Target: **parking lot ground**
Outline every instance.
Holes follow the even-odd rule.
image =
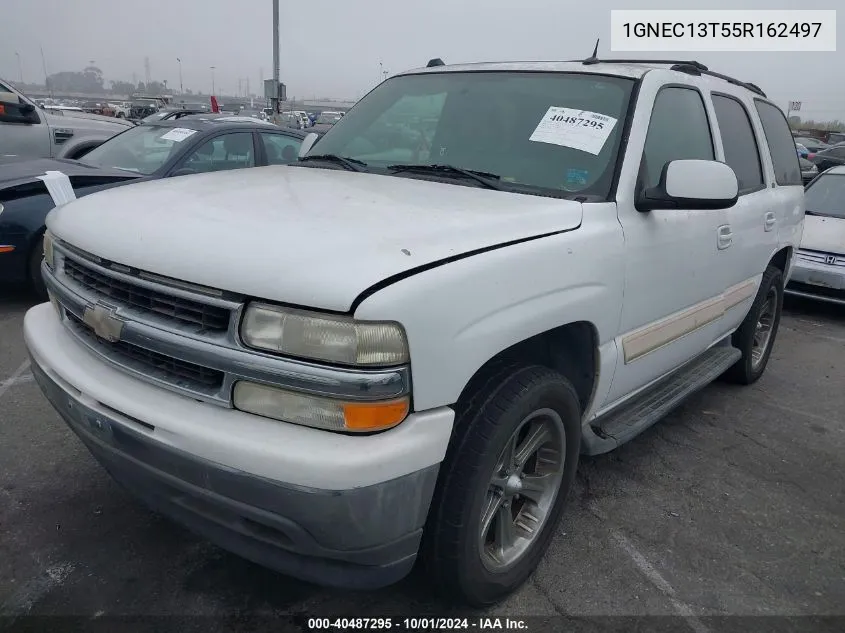
[[[789,300],[767,373],[755,386],[743,388],[718,383],[710,386],[656,426],[614,453],[582,460],[568,510],[548,554],[526,587],[488,613],[503,616],[612,616],[645,615],[685,616],[681,626],[698,633],[716,630],[710,616],[768,616],[845,615],[845,309]],[[116,615],[209,615],[198,630],[281,630],[268,623],[263,629],[253,619],[268,616],[387,616],[468,613],[444,605],[428,590],[418,572],[393,588],[367,593],[326,590],[278,575],[224,552],[145,509],[109,478],[45,401],[30,374],[20,330],[24,313],[32,301],[22,294],[0,289],[0,616],[0,625],[22,626],[33,615],[76,616],[95,620]],[[158,619],[156,631],[188,631],[184,619]]]

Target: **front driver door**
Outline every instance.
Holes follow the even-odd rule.
[[[715,159],[712,133],[703,97],[695,86],[662,86],[649,82],[646,74],[639,96],[640,107],[633,123],[628,153],[617,196],[619,220],[624,232],[626,255],[626,272],[620,334],[617,338],[617,367],[605,405],[605,409],[695,357],[709,347],[717,337],[721,312],[722,275],[719,270],[718,234],[727,223],[725,210],[664,209],[641,212],[635,208],[636,192],[642,188],[656,186],[667,162],[681,159]],[[643,105],[652,102],[651,115]],[[647,130],[644,140],[640,130]]]

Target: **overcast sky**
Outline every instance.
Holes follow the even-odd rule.
[[[668,1],[618,0],[357,0],[281,0],[281,80],[287,84],[289,97],[359,98],[379,80],[380,62],[391,72],[424,65],[431,57],[442,57],[447,63],[501,60],[545,60],[588,57],[597,38],[601,38],[600,55],[610,56],[609,26],[611,9],[678,8],[680,3]],[[216,92],[234,94],[238,89],[238,79],[248,77],[255,93],[262,69],[267,79],[272,76],[272,0],[32,0],[0,0],[0,75],[14,81],[19,78],[17,51],[22,61],[24,81],[44,83],[39,46],[43,46],[48,72],[81,69],[94,59],[107,80],[144,80],[144,57],[149,57],[152,77],[177,88],[180,70],[176,58],[182,57],[184,87],[208,92],[211,87],[211,66],[215,66]],[[841,88],[845,64],[845,38],[839,28],[836,53],[674,53],[670,56],[693,57],[714,69],[756,83],[783,106],[788,100],[801,100],[803,117],[845,120],[845,89]],[[842,0],[816,0],[810,3],[779,0],[697,0],[689,9],[833,9],[845,6]]]

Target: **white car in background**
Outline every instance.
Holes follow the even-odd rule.
[[[0,80],[0,156],[12,156],[26,158],[65,158],[76,159],[115,135],[133,126],[132,122],[84,112],[81,108],[50,105],[42,108],[6,82]]]
[[[791,278],[786,290],[787,294],[838,304],[845,305],[845,166],[838,166],[825,171],[810,184],[805,191],[806,215],[803,235]]]

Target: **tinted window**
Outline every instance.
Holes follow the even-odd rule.
[[[662,171],[666,163],[674,160],[693,159],[715,160],[712,137],[704,104],[700,94],[696,90],[672,87],[661,90],[656,97],[651,117],[645,145],[641,171],[644,184],[648,188],[658,185]]]
[[[776,182],[780,185],[802,185],[800,169],[794,141],[783,113],[776,106],[757,100],[755,104],[761,120],[774,168]]]
[[[835,157],[841,158],[845,158],[845,147],[836,147],[831,149],[827,152],[824,153],[827,155],[831,155]]]
[[[295,138],[281,134],[261,133],[262,142],[267,156],[268,164],[272,165],[277,164],[286,164],[296,161],[301,143],[300,139]]]
[[[741,193],[759,189],[764,183],[760,158],[755,137],[748,114],[744,106],[738,101],[728,97],[713,95],[713,102],[725,155],[725,161],[736,173]]]
[[[223,134],[204,143],[186,158],[180,168],[190,170],[194,173],[200,173],[254,167],[255,163],[252,132],[239,132],[237,133]]]

